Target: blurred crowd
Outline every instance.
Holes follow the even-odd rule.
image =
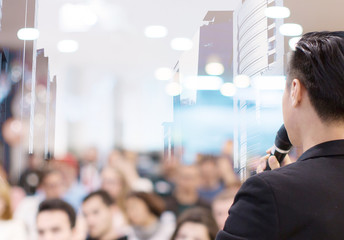
[[[115,149],[105,158],[101,160],[97,149],[93,147],[86,150],[79,156],[68,154],[60,159],[52,159],[44,160],[33,154],[27,156],[27,168],[22,172],[18,181],[10,181],[5,171],[0,169],[0,226],[1,240],[113,240],[117,239],[140,240],[168,240],[172,239],[209,240],[214,239],[218,230],[223,228],[224,223],[228,215],[228,211],[241,184],[233,169],[233,162],[232,155],[233,149],[232,142],[228,141],[219,156],[199,154],[192,164],[186,165],[175,159],[162,159],[159,154],[147,155],[143,157],[136,153],[120,149]]]

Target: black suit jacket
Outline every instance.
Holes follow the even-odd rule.
[[[243,185],[236,196],[223,230],[218,233],[216,240],[262,239],[266,240],[275,239],[300,239],[304,240],[319,239],[344,240],[344,140],[337,140],[320,144],[308,150],[294,163],[278,169],[258,174],[248,179]]]

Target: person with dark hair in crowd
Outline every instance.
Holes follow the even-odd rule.
[[[124,240],[128,238],[124,236],[114,230],[113,225],[113,216],[112,207],[114,206],[114,202],[110,195],[104,190],[100,190],[91,193],[84,198],[82,206],[82,211],[86,221],[88,232],[88,236],[87,240]]]
[[[76,214],[72,206],[60,199],[50,199],[44,201],[39,205],[37,217],[37,222],[38,240],[72,240],[75,234]]]
[[[50,169],[43,172],[39,188],[36,194],[32,196],[28,196],[23,199],[17,208],[14,215],[16,219],[20,219],[20,220],[24,221],[29,231],[29,235],[32,240],[37,239],[36,223],[35,218],[36,220],[36,215],[39,205],[43,200],[48,199],[62,198],[66,190],[62,174],[60,171],[54,169]]]
[[[164,212],[165,208],[165,204],[162,198],[157,195],[153,193],[141,192],[134,192],[129,194],[127,198],[127,213],[129,221],[132,225],[133,231],[129,236],[129,240],[166,240],[170,238],[174,230],[175,226],[175,218],[172,213]]]
[[[216,223],[211,214],[210,210],[201,207],[192,208],[187,210],[183,213],[182,213],[178,219],[176,228],[172,236],[171,240],[211,240],[215,239],[216,235],[219,230]]]
[[[175,182],[175,186],[171,196],[170,196],[165,199],[167,208],[168,211],[172,211],[177,217],[184,211],[187,209],[198,206],[204,207],[210,209],[209,203],[201,199],[198,192],[198,188],[200,184],[200,174],[196,165],[180,165],[177,169],[176,173]]]
[[[344,31],[336,32],[313,32],[305,34],[296,45],[296,50],[291,54],[283,100],[283,117],[288,136],[292,144],[301,149],[303,153],[296,162],[287,165],[289,158],[285,158],[281,168],[275,156],[267,156],[263,158],[258,172],[264,170],[267,162],[273,171],[266,171],[249,178],[243,185],[236,196],[223,230],[217,236],[217,240],[244,239],[262,239],[266,240],[287,239],[344,239],[343,227],[344,223],[344,117]]]

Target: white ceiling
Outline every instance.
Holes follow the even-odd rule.
[[[38,28],[40,32],[40,37],[37,43],[38,48],[44,48],[46,54],[50,60],[50,74],[57,75],[61,90],[69,89],[68,85],[74,85],[74,88],[80,88],[80,95],[88,95],[82,90],[93,87],[100,80],[102,75],[112,75],[118,80],[132,86],[139,86],[140,90],[132,90],[130,95],[124,94],[121,113],[123,113],[122,121],[129,125],[123,129],[130,129],[131,133],[128,138],[128,142],[137,141],[135,146],[146,147],[145,143],[150,142],[152,127],[161,131],[161,123],[167,120],[171,120],[168,97],[163,91],[165,85],[154,78],[154,70],[160,67],[174,67],[182,52],[171,50],[170,41],[176,37],[183,37],[192,38],[202,24],[202,20],[208,11],[215,11],[234,10],[241,0],[120,0],[38,0]],[[285,0],[284,4],[291,9],[291,16],[285,22],[293,22],[301,24],[305,31],[324,30],[343,30],[344,16],[342,10],[344,6],[343,0]],[[66,3],[85,3],[94,4],[103,15],[99,15],[99,22],[87,32],[79,33],[70,33],[62,32],[59,27],[59,9]],[[72,134],[67,132],[66,128],[60,128],[67,121],[63,113],[70,104],[63,95],[58,99],[57,140],[62,145],[61,149],[66,149],[68,144],[65,139]],[[22,8],[24,0],[4,0],[10,9],[8,14],[13,16],[8,30],[15,34],[23,20],[24,12]],[[149,25],[165,25],[169,32],[167,37],[163,39],[149,39],[144,36],[144,28]],[[79,50],[74,53],[60,53],[57,49],[57,42],[65,39],[72,39],[79,42]],[[91,75],[94,77],[81,77],[77,80],[69,75],[71,69],[78,72],[80,76]],[[157,141],[162,141],[162,135],[158,135]],[[1,44],[6,36],[2,35],[0,39]],[[12,43],[21,44],[17,39]],[[79,91],[72,91],[73,95]],[[89,87],[83,86],[84,82]],[[154,91],[161,92],[157,95]],[[148,93],[142,94],[143,90]],[[153,96],[154,100],[148,99]],[[64,132],[60,137],[58,135]]]
[[[111,70],[122,79],[141,80],[145,78],[154,78],[154,70],[159,67],[173,67],[177,61],[181,53],[170,48],[170,41],[176,37],[185,37],[192,38],[201,24],[204,16],[210,10],[229,10],[234,9],[236,1],[222,0],[189,0],[185,1],[181,0],[168,1],[154,0],[126,1],[104,0],[91,1],[39,0],[38,27],[41,33],[38,46],[46,49],[47,54],[51,60],[51,74],[59,74],[59,64],[71,64],[82,68],[99,66]],[[64,33],[59,30],[59,19],[58,10],[66,2],[73,3],[80,3],[95,2],[106,10],[111,9],[114,15],[105,20],[118,22],[114,24],[111,31],[103,31],[101,21],[89,31],[82,33]],[[168,29],[168,36],[163,39],[149,39],[144,36],[144,28],[150,25],[165,25]],[[73,39],[78,41],[80,45],[79,51],[71,54],[63,54],[58,52],[56,47],[58,40]]]

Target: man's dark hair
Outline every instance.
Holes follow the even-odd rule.
[[[106,191],[102,190],[97,190],[99,191],[95,191],[91,193],[84,198],[83,203],[92,198],[97,196],[101,198],[102,202],[103,201],[106,206],[110,206],[114,204],[114,200],[111,197]]]
[[[48,211],[61,211],[65,212],[68,216],[70,223],[71,228],[74,228],[76,223],[76,215],[75,211],[71,205],[64,201],[60,199],[48,199],[50,200],[46,200],[40,203],[38,211],[38,216],[41,212]]]
[[[311,103],[318,115],[322,120],[327,122],[340,121],[344,121],[344,31],[331,32],[325,31],[323,32],[311,32],[304,35],[296,45],[296,49],[293,53],[289,63],[288,76],[288,88],[289,88],[292,80],[296,78],[299,79],[306,89],[310,98]]]

